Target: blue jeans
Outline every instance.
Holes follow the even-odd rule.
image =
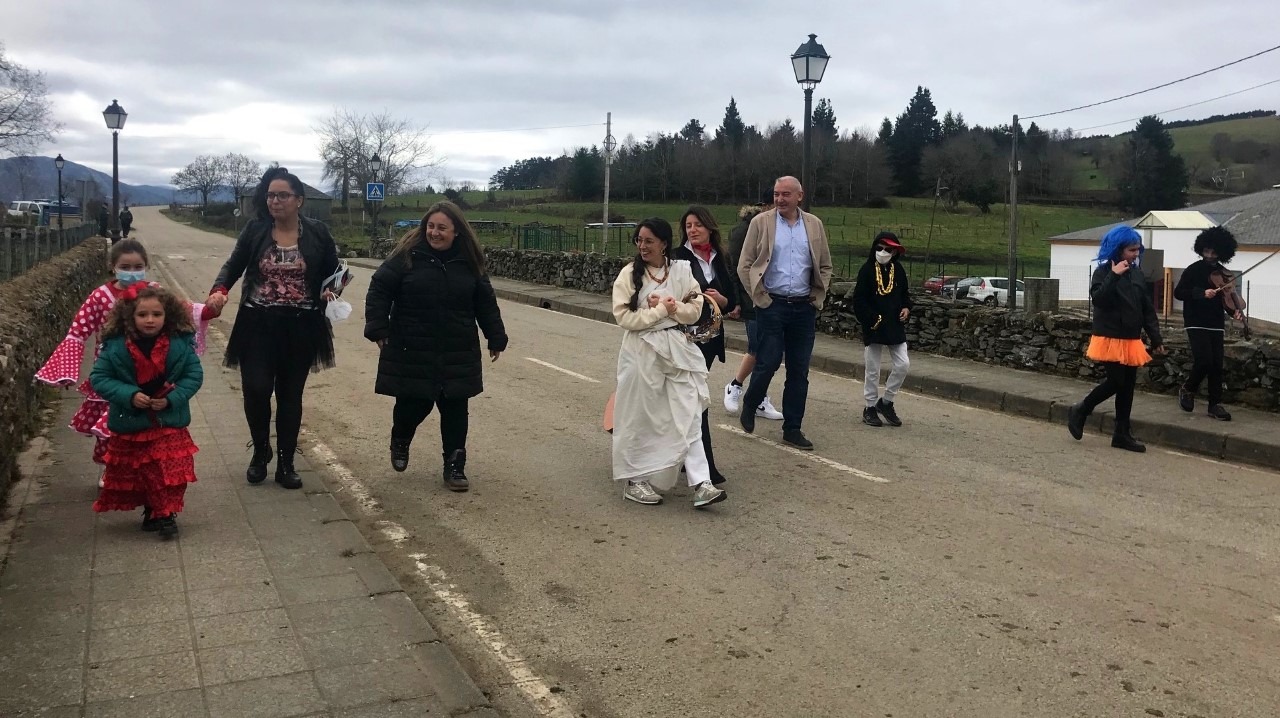
[[[756,358],[757,362],[742,400],[742,406],[755,410],[769,393],[769,384],[786,357],[786,375],[781,410],[783,414],[783,432],[800,430],[804,417],[808,391],[808,375],[816,333],[816,308],[810,303],[790,303],[776,300],[766,308],[757,307],[756,316],[758,339]]]

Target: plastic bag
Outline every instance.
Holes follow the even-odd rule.
[[[352,311],[352,305],[341,297],[336,297],[328,302],[325,311],[326,317],[333,323],[344,321],[349,317]]]

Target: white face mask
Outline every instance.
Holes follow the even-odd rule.
[[[875,252],[876,261],[882,265],[889,263],[892,258],[892,253],[886,250],[880,250]]]

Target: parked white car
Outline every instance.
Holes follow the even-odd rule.
[[[1004,277],[974,277],[964,281],[970,282],[963,298],[990,306],[1008,306],[1008,279]],[[1024,306],[1024,282],[1017,280],[1016,298],[1018,306]]]

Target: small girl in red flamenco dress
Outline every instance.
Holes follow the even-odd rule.
[[[136,283],[144,283],[149,261],[146,249],[139,241],[125,239],[111,246],[108,263],[115,278],[92,291],[74,318],[67,335],[35,376],[38,381],[54,386],[65,387],[74,386],[79,380],[85,345],[100,333],[120,295]],[[107,424],[107,404],[95,390],[90,380],[86,380],[77,387],[86,399],[69,424],[73,430],[96,439],[93,455],[94,462],[101,464],[109,432]],[[198,354],[203,354],[208,323],[221,313],[206,305],[193,303],[188,307],[196,328],[196,348]],[[95,359],[98,342],[91,342],[95,347]]]
[[[109,406],[107,423],[110,434],[103,457],[106,466],[98,499],[93,506],[95,512],[144,508],[142,531],[157,531],[165,540],[177,535],[176,515],[182,510],[187,484],[195,481],[194,456],[198,451],[187,428],[191,422],[190,401],[202,385],[203,371],[195,350],[193,317],[181,301],[162,287],[139,283],[121,293],[103,331],[104,340],[90,377],[94,389]]]

